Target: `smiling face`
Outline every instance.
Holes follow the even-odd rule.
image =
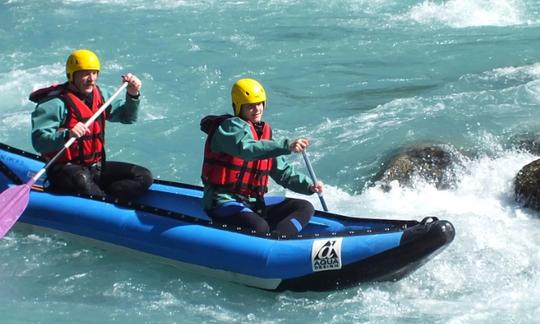
[[[91,94],[96,83],[98,76],[98,71],[94,70],[83,70],[81,71],[76,71],[73,75],[73,79],[72,83],[78,91],[82,94],[87,95]]]
[[[264,102],[260,102],[258,103],[246,104],[242,105],[240,113],[240,117],[245,120],[251,121],[252,123],[256,123],[261,122],[264,109]]]

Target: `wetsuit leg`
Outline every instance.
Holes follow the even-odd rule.
[[[100,177],[99,170],[85,166],[70,163],[70,164],[52,166],[47,174],[50,185],[49,189],[50,191],[65,194],[83,194],[100,196],[104,196],[105,192],[97,185]]]
[[[268,205],[266,211],[267,219],[270,225],[271,230],[272,230],[279,234],[292,235],[297,235],[309,221],[314,213],[314,206],[309,202],[303,199],[287,198],[282,202],[274,205]]]
[[[141,195],[149,188],[153,181],[152,173],[144,167],[128,163],[122,162],[107,161],[102,167],[100,185],[109,195],[125,199],[130,199],[135,198]]]
[[[215,221],[233,225],[235,225],[254,230],[261,233],[269,233],[269,225],[259,214],[255,213],[252,209],[240,202],[232,201],[234,202],[227,202],[221,206],[207,212],[210,217]]]

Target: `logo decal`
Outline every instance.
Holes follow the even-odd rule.
[[[313,242],[312,249],[312,268],[314,272],[330,270],[341,269],[342,265],[341,258],[341,250],[342,238],[337,238],[335,239],[321,240],[317,240]]]

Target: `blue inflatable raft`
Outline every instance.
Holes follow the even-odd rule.
[[[397,280],[416,269],[438,253],[452,241],[455,235],[455,229],[450,222],[431,217],[421,221],[373,219],[347,217],[326,212],[317,211],[309,225],[297,236],[281,236],[254,232],[243,228],[212,222],[201,209],[202,187],[173,182],[156,180],[147,194],[135,201],[120,201],[108,197],[76,196],[58,195],[47,192],[42,182],[36,184],[30,194],[30,203],[18,222],[104,242],[171,260],[185,268],[263,289],[282,291],[329,290],[347,287],[366,281]],[[24,183],[45,165],[38,156],[0,143],[0,191],[4,191],[10,186]]]

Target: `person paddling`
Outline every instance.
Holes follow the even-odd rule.
[[[272,231],[278,234],[289,235],[297,235],[309,221],[315,210],[311,203],[302,199],[286,198],[266,204],[263,196],[268,190],[268,176],[280,185],[296,192],[309,195],[323,190],[322,182],[312,183],[306,175],[298,172],[283,158],[292,152],[299,153],[305,151],[309,144],[306,138],[273,140],[270,126],[267,122],[263,122],[262,118],[266,104],[266,93],[262,85],[254,79],[240,79],[233,86],[231,92],[233,111],[234,115],[208,116],[201,121],[201,128],[208,136],[205,144],[202,177],[204,188],[203,202],[205,211],[213,220],[229,224],[238,225],[264,233]]]
[[[141,82],[136,76],[130,73],[122,76],[122,81],[127,83],[127,92],[124,99],[119,98],[112,101],[109,107],[88,127],[84,124],[94,114],[111,94],[97,86],[97,81],[100,70],[100,61],[95,53],[86,49],[80,49],[72,52],[66,63],[67,82],[36,90],[30,94],[29,99],[37,104],[31,116],[32,124],[31,138],[33,147],[47,160],[55,156],[69,139],[73,137],[78,139],[46,170],[50,185],[48,189],[54,192],[68,194],[84,194],[101,196],[108,195],[126,199],[134,198],[144,193],[154,181],[150,170],[140,166],[124,162],[106,161],[105,156],[105,121],[118,122],[129,124],[136,122],[138,112]]]

